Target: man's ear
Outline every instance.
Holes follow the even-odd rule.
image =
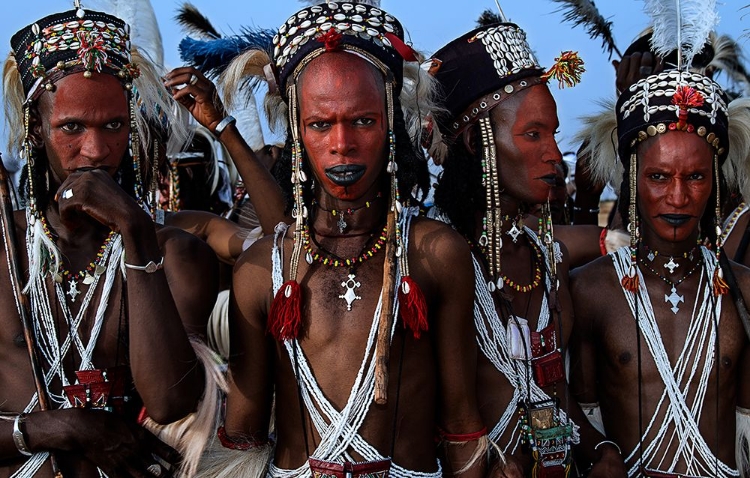
[[[462,134],[462,140],[465,148],[472,156],[476,156],[478,153],[476,146],[477,146],[477,124],[472,124],[469,128],[465,129]]]

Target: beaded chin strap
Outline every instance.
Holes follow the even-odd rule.
[[[504,282],[501,276],[501,254],[503,245],[502,232],[503,219],[500,204],[500,184],[498,174],[496,149],[491,120],[488,114],[478,120],[482,143],[482,184],[485,189],[486,208],[482,223],[482,230],[479,241],[479,245],[485,252],[489,265],[489,271],[490,277],[487,285],[490,292],[503,288]]]

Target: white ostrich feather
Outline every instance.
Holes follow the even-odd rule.
[[[164,52],[161,33],[152,4],[150,0],[87,0],[84,4],[85,9],[98,10],[111,14],[123,20],[131,26],[131,43],[136,46],[160,69],[164,69]]]
[[[691,64],[693,59],[702,49],[708,38],[709,34],[718,23],[719,19],[716,9],[716,0],[645,0],[645,11],[652,20],[654,32],[651,41],[652,50],[663,57],[675,50],[679,51],[679,66]]]

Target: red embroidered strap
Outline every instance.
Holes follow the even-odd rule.
[[[606,256],[608,253],[606,246],[606,244],[607,228],[602,228],[602,230],[600,234],[599,241],[600,251],[602,256]]]
[[[445,430],[439,429],[439,433],[444,441],[456,443],[469,442],[477,440],[488,434],[486,427],[484,427],[478,431],[473,433],[463,434],[455,434],[447,433]]]
[[[246,451],[252,448],[258,447],[266,444],[268,441],[256,441],[248,438],[240,439],[236,439],[228,436],[223,425],[217,429],[217,435],[223,447],[234,450]]]
[[[418,61],[417,57],[413,49],[408,45],[401,40],[396,34],[390,33],[385,33],[385,37],[390,41],[393,47],[405,61],[410,62],[414,62]]]

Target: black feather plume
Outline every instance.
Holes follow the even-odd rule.
[[[186,1],[179,9],[175,19],[186,31],[188,34],[192,34],[205,39],[217,39],[222,37],[214,27],[206,16],[201,13],[195,6]]]
[[[602,39],[602,46],[611,58],[614,51],[622,58],[622,55],[614,42],[613,34],[611,29],[612,23],[603,17],[592,0],[551,0],[562,5],[556,12],[564,12],[564,20],[573,23],[574,26],[584,25],[589,36],[593,39],[599,37]]]
[[[494,12],[489,9],[485,9],[481,14],[477,20],[476,24],[478,29],[479,28],[494,25],[500,23],[504,21],[500,15]]]

